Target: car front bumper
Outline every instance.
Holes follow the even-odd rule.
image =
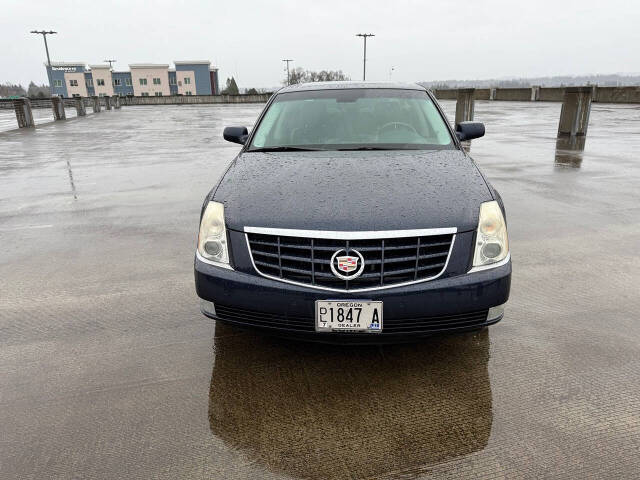
[[[237,325],[258,328],[268,333],[308,340],[336,343],[379,343],[408,341],[421,337],[446,332],[475,330],[497,322],[502,318],[501,307],[509,298],[511,271],[511,261],[495,268],[397,287],[355,293],[327,291],[285,283],[251,273],[220,268],[195,259],[195,281],[197,294],[202,300],[202,311],[206,316]],[[315,300],[378,300],[383,302],[383,331],[379,333],[359,333],[315,332]]]

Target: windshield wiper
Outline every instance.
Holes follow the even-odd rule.
[[[275,146],[273,147],[262,147],[250,149],[249,148],[248,152],[276,152],[297,151],[318,151],[321,149],[301,147],[291,146]]]
[[[341,151],[358,151],[377,150],[395,150],[396,148],[383,147],[379,146],[358,146],[360,147],[355,147],[339,148],[336,150]]]

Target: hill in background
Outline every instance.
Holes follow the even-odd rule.
[[[455,80],[423,81],[418,83],[428,88],[484,88],[495,87],[512,88],[538,86],[547,87],[584,86],[588,85],[609,86],[633,86],[640,85],[640,75],[603,74],[603,75],[552,76],[546,77],[486,79],[482,80]]]

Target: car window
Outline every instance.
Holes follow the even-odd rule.
[[[395,148],[455,148],[448,127],[434,104],[426,92],[415,90],[385,89],[331,89],[329,90],[290,92],[277,95],[258,126],[249,149],[287,146],[332,149],[378,147]]]

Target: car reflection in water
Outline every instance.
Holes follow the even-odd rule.
[[[487,330],[476,333],[432,338],[417,344],[349,347],[290,342],[241,331],[216,321],[215,356],[210,389],[209,418],[211,431],[228,445],[243,452],[273,473],[308,478],[358,478],[387,473],[412,478],[432,465],[481,450],[487,445],[492,425],[492,396],[488,372],[489,338]]]

